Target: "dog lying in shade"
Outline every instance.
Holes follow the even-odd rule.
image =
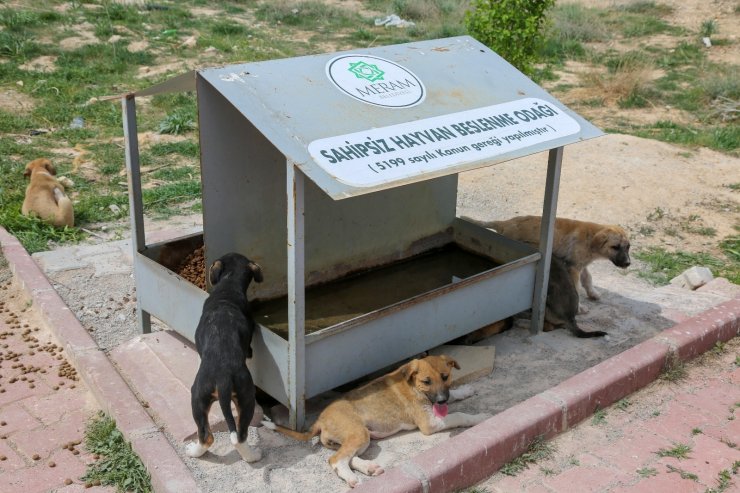
[[[337,450],[328,461],[337,475],[353,488],[359,481],[353,470],[357,470],[366,475],[376,476],[384,472],[381,466],[374,462],[360,458],[367,448],[371,439],[385,438],[403,430],[412,430],[417,428],[426,435],[457,427],[471,427],[491,416],[487,414],[472,415],[458,412],[448,414],[448,402],[465,398],[473,394],[472,386],[463,386],[451,389],[451,370],[460,367],[455,360],[446,356],[428,356],[422,359],[414,359],[396,370],[350,392],[327,407],[308,431],[304,433],[296,432],[267,421],[262,421],[264,426],[301,441],[306,441],[319,434],[322,445]]]
[[[56,169],[49,159],[41,158],[28,163],[24,172],[25,177],[30,178],[30,182],[26,190],[25,197],[21,211],[24,216],[35,215],[57,227],[67,226],[71,228],[74,224],[74,214],[72,202],[65,194],[64,186],[55,178]]]

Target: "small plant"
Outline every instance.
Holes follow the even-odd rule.
[[[625,398],[623,399],[622,399],[616,403],[616,407],[622,411],[626,411],[628,407],[632,405],[632,402],[630,401],[626,398]]]
[[[488,46],[524,73],[532,74],[538,51],[543,39],[542,28],[545,21],[545,13],[555,4],[554,0],[542,0],[534,2],[526,0],[473,0],[471,4],[472,10],[466,11],[465,22],[466,26],[471,35]]]
[[[693,428],[691,432],[692,435],[696,435],[701,434],[704,432],[699,428]]]
[[[669,464],[665,466],[667,467],[669,473],[679,473],[682,479],[689,479],[698,482],[698,477],[696,474],[685,471],[683,469],[677,468]]]
[[[555,450],[546,442],[541,435],[532,441],[525,452],[518,457],[504,465],[500,471],[504,475],[515,476],[527,468],[538,461],[546,459],[550,457]]]
[[[724,443],[726,445],[730,448],[734,448],[733,449],[737,448],[737,443],[734,442],[724,437],[723,436],[720,440],[720,442]]]
[[[710,37],[718,32],[717,23],[713,19],[709,19],[702,22],[700,29],[700,35],[703,37]]]
[[[671,354],[667,359],[661,377],[662,380],[673,383],[683,380],[687,375],[687,370],[685,364],[675,354]]]
[[[88,451],[101,456],[99,460],[90,464],[82,480],[89,484],[97,480],[103,485],[113,485],[120,491],[132,491],[144,493],[150,493],[152,489],[150,477],[141,461],[131,448],[130,444],[126,442],[120,431],[116,428],[115,421],[100,411],[97,416],[88,423],[85,433],[85,445]]]
[[[594,413],[592,420],[592,424],[597,426],[600,425],[606,424],[606,411],[603,409],[599,409],[597,408]]]
[[[668,449],[660,449],[655,453],[660,457],[672,457],[680,460],[688,458],[688,453],[691,452],[692,448],[690,445],[686,444],[674,443],[672,448]]]
[[[655,410],[650,414],[654,417],[656,417],[660,416],[661,412],[660,410]]]
[[[195,116],[190,110],[177,110],[169,114],[160,123],[158,129],[161,134],[172,134],[176,135],[196,129]]]
[[[662,219],[666,214],[664,210],[660,207],[656,207],[653,211],[648,214],[646,218],[649,221],[656,221]]]
[[[727,349],[727,345],[725,342],[721,341],[717,341],[712,349],[710,350],[712,354],[717,355],[719,355],[724,354]]]
[[[573,466],[580,466],[580,461],[574,456],[570,456],[568,463]]]
[[[654,468],[653,468],[644,467],[638,470],[637,469],[638,476],[639,475],[644,478],[648,478],[654,476],[658,474],[658,471]]]
[[[540,471],[546,476],[551,476],[555,474],[555,472],[553,469],[544,467],[540,467]]]
[[[717,488],[709,488],[706,493],[720,493],[726,491],[733,483],[731,474],[729,470],[725,469],[719,472],[716,480],[718,485]],[[733,471],[737,470],[733,466]]]

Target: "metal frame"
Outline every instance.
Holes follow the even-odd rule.
[[[564,145],[601,135],[599,130],[565,107],[487,48],[471,38],[461,37],[368,49],[384,58],[403,60],[419,77],[437,83],[434,100],[404,112],[362,106],[337,98],[336,91],[324,78],[324,65],[335,53],[210,69],[184,75],[122,98],[122,103],[138,322],[144,333],[151,332],[151,314],[192,341],[206,294],[158,262],[159,254],[172,243],[200,241],[205,245],[207,263],[229,251],[243,251],[270,268],[264,283],[250,286],[251,296],[267,298],[287,295],[288,340],[260,324],[252,340],[254,357],[247,362],[256,385],[290,408],[289,425],[295,429],[303,428],[306,399],[531,307],[531,333],[539,333],[543,326]],[[579,132],[486,160],[462,162],[446,170],[365,188],[348,185],[318,168],[307,151],[310,141],[507,102],[529,96],[557,106],[581,126]],[[165,243],[146,245],[135,97],[194,89],[198,92],[204,232]],[[328,282],[360,269],[388,264],[451,242],[501,262],[500,266],[306,335],[306,286]],[[455,217],[457,173],[542,151],[549,150],[539,247],[533,248]],[[314,116],[329,102],[333,115],[316,126]],[[449,77],[438,78],[440,66],[450,67]],[[282,76],[289,69],[302,73],[300,78]],[[477,70],[483,60],[497,70]],[[457,97],[462,80],[466,98]]]

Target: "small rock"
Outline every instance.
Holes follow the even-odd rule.
[[[712,273],[708,268],[700,266],[694,266],[678,275],[670,281],[670,284],[678,286],[687,289],[694,290],[704,285],[713,279]]]

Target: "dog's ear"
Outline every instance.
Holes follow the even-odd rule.
[[[448,356],[442,356],[443,360],[444,360],[448,367],[458,369],[460,369],[460,367],[456,360]]]
[[[595,233],[592,239],[591,244],[592,248],[596,250],[601,250],[605,246],[609,239],[609,233],[607,229],[601,229]]]
[[[26,168],[24,171],[23,175],[25,178],[29,178],[30,177],[32,173],[32,169],[30,167],[26,167]]]
[[[216,285],[220,280],[223,273],[223,264],[220,260],[216,260],[211,266],[209,270],[209,279],[212,286]]]
[[[48,159],[44,161],[44,168],[52,175],[56,175],[56,170],[55,166],[51,163],[52,162]]]
[[[253,274],[253,277],[256,282],[261,283],[263,280],[263,275],[261,267],[256,263],[250,261],[248,265]]]
[[[418,373],[419,369],[419,360],[415,359],[410,362],[402,366],[399,370],[401,374],[406,381],[410,380]]]

